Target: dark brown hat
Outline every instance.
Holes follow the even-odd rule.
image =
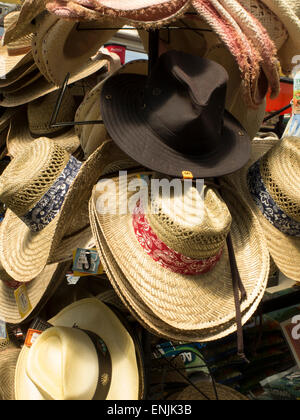
[[[191,171],[195,179],[221,176],[237,171],[247,163],[250,157],[251,146],[249,136],[240,124],[225,108],[225,103],[228,75],[224,68],[217,63],[203,58],[177,51],[170,51],[160,56],[149,77],[133,74],[119,74],[110,78],[105,82],[101,95],[101,110],[104,123],[111,137],[126,154],[147,168],[174,177],[182,177],[182,171]]]

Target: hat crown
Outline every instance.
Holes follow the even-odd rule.
[[[300,222],[300,144],[299,139],[295,137],[287,137],[282,140],[263,157],[260,163],[260,173],[265,186],[275,202],[281,210],[295,221]]]
[[[231,227],[232,218],[228,208],[225,203],[216,191],[206,185],[201,193],[196,187],[190,186],[181,196],[171,195],[170,200],[160,194],[152,200],[152,207],[148,209],[147,218],[151,227],[160,240],[171,249],[187,257],[194,259],[203,259],[215,256],[223,247]]]
[[[59,327],[53,327],[41,334],[35,342],[30,350],[26,368],[27,374],[30,379],[36,386],[46,399],[61,400],[91,400],[93,397],[97,388],[99,373],[99,365],[97,352],[93,343],[86,333],[75,328]]]
[[[223,123],[228,76],[226,70],[219,64],[210,60],[178,51],[169,51],[160,57],[148,80],[143,100],[145,120],[149,123],[151,127],[167,145],[178,151],[194,155],[205,155],[216,151],[220,142]],[[201,141],[198,137],[201,132]]]
[[[0,200],[17,215],[20,217],[24,215],[36,205],[57,179],[70,159],[70,155],[62,148],[51,140],[46,138],[41,138],[34,142],[29,146],[24,149],[24,151],[16,156],[7,167],[0,178]]]

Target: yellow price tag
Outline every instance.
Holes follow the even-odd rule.
[[[19,312],[21,317],[24,318],[32,309],[32,308],[28,295],[25,284],[24,284],[14,291],[14,293]]]

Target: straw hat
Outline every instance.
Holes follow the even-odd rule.
[[[15,371],[17,360],[20,354],[21,349],[16,347],[11,344],[8,344],[2,348],[1,343],[1,338],[0,340],[0,400],[10,401],[15,399],[14,385],[15,375]]]
[[[207,341],[217,339],[236,331],[235,314],[232,285],[232,277],[227,248],[225,244],[226,238],[230,230],[235,251],[237,263],[247,295],[241,306],[243,324],[251,317],[263,296],[269,273],[269,255],[260,225],[247,205],[231,190],[226,189],[222,190],[225,202],[214,189],[205,186],[205,197],[203,213],[200,209],[201,202],[197,189],[191,186],[185,194],[185,199],[188,204],[183,212],[181,199],[175,196],[170,210],[160,195],[154,199],[154,208],[158,210],[157,214],[151,214],[137,205],[133,214],[117,214],[109,214],[99,210],[104,196],[111,205],[115,205],[109,187],[114,182],[117,196],[122,204],[127,200],[133,205],[137,198],[127,191],[124,178],[115,178],[111,180],[104,180],[94,188],[90,204],[90,217],[93,234],[107,274],[114,288],[129,309],[145,327],[159,335],[177,340],[196,341]],[[134,180],[135,176],[128,176],[128,183]]]
[[[53,326],[40,335],[31,348],[23,347],[16,366],[15,383],[16,400],[138,400],[140,396],[140,378],[143,374],[139,369],[134,341],[130,334],[116,315],[105,304],[94,298],[79,301],[65,308],[56,316],[48,321]],[[72,365],[72,370],[66,367]]]
[[[32,36],[33,35],[29,34],[22,37],[17,40],[18,41],[13,41],[7,44],[7,48],[8,54],[12,56],[15,55],[20,55],[25,54],[31,51],[31,42]],[[5,16],[4,19],[4,33],[10,27],[15,25],[19,18],[20,12],[21,11],[13,11]]]
[[[85,30],[77,30],[77,23],[66,21],[46,13],[36,17],[36,31],[33,38],[33,55],[36,63],[44,77],[48,82],[58,86],[62,85],[68,72],[71,77],[76,74],[82,79],[94,73],[102,68],[97,61],[92,59],[98,51],[117,31],[117,29],[100,31],[94,30],[90,30],[98,25],[92,23],[85,27]],[[110,20],[105,19],[101,21],[101,25],[105,28],[113,26]]]
[[[2,108],[0,112],[0,114],[3,113],[0,117],[0,160],[4,158],[3,157],[7,155],[8,150],[7,149],[7,139],[9,128],[10,123],[11,121],[14,117],[17,111],[16,109],[8,109]]]
[[[0,180],[0,199],[8,208],[0,228],[0,260],[7,273],[17,281],[26,282],[37,276],[51,259],[63,237],[68,236],[73,232],[69,232],[70,222],[74,223],[74,230],[80,230],[78,209],[82,204],[84,212],[82,219],[86,224],[81,227],[86,227],[88,217],[88,201],[93,187],[108,165],[124,160],[124,154],[110,141],[105,143],[86,161],[82,163],[50,139],[41,138],[23,149],[23,153],[17,155],[3,173]],[[72,248],[68,250],[70,254],[74,247],[73,241],[71,241]]]
[[[296,281],[300,280],[299,262],[300,258],[300,220],[299,216],[300,208],[299,186],[300,176],[299,170],[300,154],[300,146],[299,139],[295,137],[288,137],[279,141],[272,147],[265,146],[270,149],[261,159],[228,178],[238,189],[241,194],[249,203],[257,216],[265,234],[269,251],[276,265],[284,275]]]
[[[50,264],[46,266],[38,276],[26,284],[26,290],[30,304],[31,309],[27,311],[26,315],[20,313],[14,293],[22,284],[15,281],[6,272],[1,265],[0,267],[0,299],[1,311],[0,313],[5,322],[9,324],[15,324],[17,325],[29,321],[33,319],[50,298],[55,291],[62,283],[65,280],[67,271],[71,269],[71,262],[70,261],[59,264]]]
[[[2,97],[0,102],[0,106],[7,107],[13,107],[23,105],[41,97],[50,93],[58,90],[58,86],[48,82],[44,77],[40,77],[39,79],[27,86],[17,91],[12,93],[2,91]],[[88,76],[101,70],[106,69],[109,65],[112,59],[110,55],[104,54],[100,52],[95,56],[92,64],[87,66],[87,70],[83,69],[73,72],[71,76],[68,81],[68,86],[78,81],[83,79]],[[1,87],[0,92],[1,94]]]
[[[108,138],[108,134],[104,124],[96,124],[94,125],[77,125],[75,129],[80,141],[81,146],[84,151],[86,159]],[[102,121],[100,96],[102,91],[105,80],[103,80],[92,89],[85,97],[81,104],[78,108],[75,117],[75,121]],[[137,74],[146,75],[148,70],[148,60],[135,60],[117,69],[112,75],[119,74]]]
[[[89,5],[87,7],[78,1],[70,1],[67,5],[60,0],[46,0],[46,7],[50,12],[62,18],[78,20],[84,20],[88,21],[95,20],[101,20],[104,15],[109,16],[114,19],[119,18],[139,27],[158,27],[170,22],[181,16],[191,4],[191,0],[147,0],[129,1],[101,0],[96,7]]]
[[[219,384],[215,384],[215,389],[213,384],[208,382],[196,382],[193,387],[190,385],[184,388],[183,390],[170,395],[167,400],[172,400],[176,401],[181,400],[183,401],[188,400],[220,400],[226,401],[235,400],[248,401],[249,399],[242,394],[235,390],[229,387]]]
[[[80,142],[73,128],[71,130],[59,127],[50,128],[49,124],[58,96],[57,92],[53,92],[36,100],[29,103],[26,110],[20,113],[12,120],[7,138],[7,147],[9,155],[13,157],[24,149],[28,145],[39,137],[50,137],[55,142],[72,154],[80,147]],[[57,118],[57,122],[69,122],[74,121],[74,117],[76,110],[76,105],[74,97],[70,93],[68,89],[63,98]]]
[[[284,74],[289,75],[292,71],[297,62],[294,62],[294,57],[299,54],[300,48],[300,5],[298,0],[290,0],[287,2],[284,0],[261,0],[281,21],[284,25],[287,30],[289,35],[287,40],[279,50],[278,54],[280,61],[282,70]]]

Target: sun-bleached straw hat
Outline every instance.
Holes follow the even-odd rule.
[[[102,182],[94,188],[90,204],[90,217],[93,234],[107,274],[123,302],[145,327],[159,335],[179,340],[206,341],[217,339],[236,331],[232,278],[227,248],[225,244],[227,235],[231,232],[238,267],[247,295],[241,306],[242,322],[246,322],[254,312],[263,296],[269,273],[269,258],[264,237],[259,224],[249,207],[230,190],[222,190],[225,202],[213,188],[205,187],[204,216],[199,209],[195,210],[195,203],[200,204],[200,198],[194,186],[185,194],[189,204],[184,212],[179,210],[180,198],[173,197],[176,211],[169,211],[160,195],[156,198],[155,207],[158,211],[157,215],[147,212],[137,205],[133,214],[101,214],[101,196],[104,192],[108,201],[113,200],[109,188],[105,188],[106,182],[111,185],[111,180]],[[127,194],[123,179],[114,178],[117,196],[122,204],[127,199],[135,200],[131,193]],[[128,177],[128,183],[134,179],[133,175]]]
[[[71,1],[66,4],[59,0],[48,0],[45,2],[47,10],[56,15],[62,18],[68,19],[92,21],[93,20],[101,20],[104,16],[108,16],[114,19],[121,19],[125,21],[124,23],[131,23],[140,27],[158,27],[168,23],[179,17],[187,10],[191,3],[191,0],[134,0],[136,1],[127,0],[122,2],[114,0],[100,0],[95,8],[91,5],[83,4],[78,1]]]
[[[0,299],[1,307],[0,314],[2,320],[9,324],[16,325],[29,321],[34,318],[37,314],[47,302],[55,291],[66,278],[67,273],[72,267],[72,263],[70,261],[57,264],[57,263],[47,265],[38,276],[26,284],[26,290],[30,307],[26,308],[26,315],[20,313],[14,292],[20,287],[22,283],[18,283],[6,273],[2,266],[0,266]]]
[[[228,177],[251,207],[257,216],[267,240],[268,249],[276,265],[284,275],[296,281],[300,281],[300,216],[300,192],[299,188],[300,176],[300,146],[299,139],[295,137],[287,137],[278,141],[272,147],[265,145],[267,152],[263,154],[262,158],[234,174]]]
[[[137,354],[139,350],[135,345],[133,338],[120,320],[110,308],[96,298],[87,298],[74,303],[68,306],[47,322],[53,326],[42,333],[31,347],[23,347],[17,362],[15,378],[15,392],[17,400],[137,400],[141,398],[141,380],[144,374],[140,367]]]
[[[36,18],[36,31],[33,37],[32,50],[35,61],[41,72],[47,81],[57,86],[62,86],[68,72],[71,78],[75,74],[79,75],[83,79],[101,68],[97,68],[98,61],[93,58],[99,50],[117,31],[117,29],[99,31],[97,30],[91,30],[97,25],[91,23],[82,30],[78,30],[77,23],[65,21],[54,16],[48,13],[44,13]],[[104,19],[101,24],[104,29],[113,26],[112,22]]]
[[[21,349],[15,346],[8,341],[5,345],[1,345],[2,338],[0,341],[0,400],[10,401],[15,399],[14,385],[15,379],[15,370],[17,361],[20,354]]]
[[[108,138],[108,134],[104,124],[96,124],[94,125],[76,125],[75,129],[80,141],[81,146],[85,154],[86,159],[90,155]],[[75,121],[100,121],[102,120],[100,96],[102,91],[105,80],[103,80],[97,85],[87,94],[76,112]],[[148,71],[148,60],[134,60],[121,67],[117,66],[118,68],[111,75],[120,74],[137,74],[146,75]]]
[[[7,207],[5,217],[0,227],[0,260],[6,272],[15,280],[21,282],[29,281],[38,275],[53,256],[62,239],[88,225],[88,201],[93,187],[108,166],[123,160],[124,154],[110,141],[106,142],[92,154],[88,160],[84,162],[79,161],[56,143],[47,138],[40,138],[27,147],[13,159],[3,173],[0,179],[0,199]],[[74,244],[71,239],[69,253],[74,249]],[[83,216],[77,209],[83,205]],[[73,230],[69,231],[70,223],[74,223]],[[86,224],[81,227],[80,218]]]
[[[68,129],[57,127],[50,127],[51,118],[58,96],[58,92],[54,92],[29,103],[26,108],[21,111],[16,117],[12,119],[9,132],[7,138],[7,144],[8,154],[13,158],[17,153],[22,152],[23,148],[40,137],[50,137],[62,147],[72,154],[80,147],[80,143],[78,137],[75,133],[74,128]],[[70,122],[74,120],[75,113],[77,108],[75,100],[68,89],[63,98],[56,121],[59,122]]]

